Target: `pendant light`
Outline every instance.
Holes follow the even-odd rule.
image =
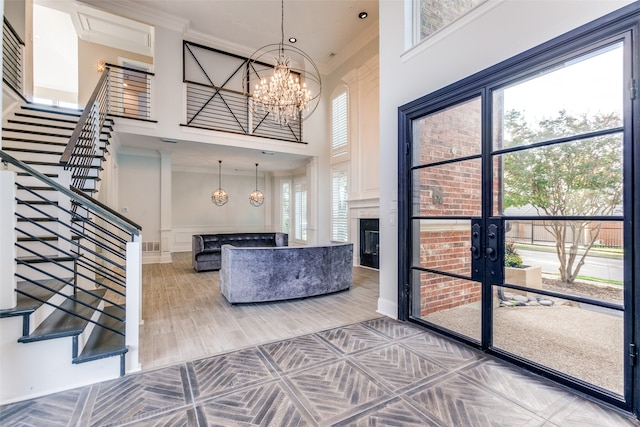
[[[228,195],[225,190],[221,189],[221,165],[222,161],[219,159],[219,170],[218,189],[212,193],[211,198],[212,203],[218,206],[222,206],[227,203],[228,199]]]
[[[249,198],[250,204],[255,207],[258,207],[262,205],[264,201],[264,196],[262,192],[258,190],[258,163],[255,164],[256,168],[256,189],[252,192],[250,193]]]
[[[253,87],[250,97],[249,107],[255,113],[261,116],[254,119],[261,120],[268,116],[282,127],[294,126],[312,114],[318,105],[321,92],[321,77],[317,66],[308,54],[293,45],[284,43],[284,0],[281,0],[281,31],[279,43],[268,44],[255,51],[248,60],[243,80]],[[295,38],[290,38],[290,43],[296,42]]]

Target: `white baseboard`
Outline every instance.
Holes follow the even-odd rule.
[[[398,318],[397,308],[397,301],[392,301],[382,298],[378,298],[378,307],[376,311],[377,312],[383,315],[396,319]]]

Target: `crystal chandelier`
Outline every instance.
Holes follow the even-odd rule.
[[[218,189],[211,194],[211,202],[218,206],[222,206],[227,203],[228,199],[228,195],[225,190],[221,189],[221,165],[222,161],[219,159],[219,178],[218,182],[219,184]]]
[[[315,64],[308,55],[298,48],[284,44],[284,0],[281,1],[281,40],[279,44],[272,44],[264,46],[256,51],[248,61],[247,70],[248,76],[247,80],[251,83],[256,82],[251,97],[250,105],[253,110],[269,116],[281,126],[286,126],[293,122],[300,121],[313,112],[317,106],[321,90],[320,74]],[[266,65],[270,62],[268,56],[273,56],[273,67]],[[291,58],[295,56],[298,60],[296,68]],[[268,73],[272,73],[269,79],[263,76]]]
[[[250,193],[249,198],[250,204],[253,206],[258,207],[262,205],[264,201],[264,196],[262,192],[258,190],[258,163],[255,164],[256,168],[256,188],[254,191]]]

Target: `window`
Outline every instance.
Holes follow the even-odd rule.
[[[415,39],[414,43],[418,43],[451,24],[487,1],[488,0],[415,0],[414,7],[414,17],[415,23],[414,27]]]
[[[348,125],[347,93],[346,90],[334,97],[332,101],[332,157],[334,157],[347,154],[348,140]]]
[[[284,233],[290,233],[290,225],[291,193],[291,183],[288,179],[287,181],[281,181],[281,231]]]
[[[332,173],[332,203],[331,207],[332,225],[332,240],[336,241],[345,242],[348,240],[348,212],[347,207],[348,191],[347,170],[343,169],[344,170],[337,170]]]
[[[304,178],[294,180],[295,225],[294,223],[295,231],[294,236],[295,240],[303,241],[307,241],[307,198],[306,179]]]

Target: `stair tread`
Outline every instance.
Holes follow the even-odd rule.
[[[111,331],[96,325],[91,334],[81,354],[77,357],[73,359],[73,363],[81,363],[123,354],[127,352],[128,348],[125,344],[125,337],[117,334]],[[124,323],[102,313],[98,322],[123,333],[125,332],[125,327]],[[114,306],[107,306],[103,311],[117,317],[121,318],[125,317],[124,307]]]
[[[18,342],[30,342],[79,335],[84,329],[89,322],[75,315],[82,316],[86,318],[91,318],[93,313],[100,303],[102,297],[107,291],[103,289],[90,291],[98,296],[90,295],[81,291],[75,298],[80,301],[89,306],[67,299],[60,307],[74,315],[69,314],[64,311],[57,309],[42,322],[30,335],[20,338]]]
[[[7,128],[3,128],[3,135],[6,131],[7,132],[26,133],[34,135],[46,136],[64,138],[70,138],[71,134],[62,134],[50,132],[43,132],[35,131],[28,129],[20,129],[5,127]]]
[[[82,110],[69,109],[61,107],[49,106],[41,105],[43,106],[37,106],[33,104],[28,105],[24,105],[20,107],[24,110],[37,111],[46,113],[50,113],[62,115],[78,117],[82,114]]]
[[[22,218],[17,218],[17,222],[57,222],[57,219],[54,219],[46,217],[33,217],[35,218],[30,218],[26,219]]]
[[[43,175],[50,178],[58,178],[59,175],[54,173],[44,173]],[[32,176],[28,173],[24,172],[18,172],[17,175],[20,176]]]
[[[33,144],[39,144],[57,146],[65,147],[69,142],[61,142],[42,140],[24,138],[10,137],[5,136],[1,139],[4,141],[11,142],[19,142]],[[4,149],[5,144],[3,144]]]
[[[10,119],[6,121],[11,124],[30,126],[39,127],[45,127],[58,130],[67,130],[72,131],[76,128],[73,126],[51,125],[42,123],[35,123],[30,121]]]
[[[17,257],[16,260],[20,262],[30,264],[45,263],[53,261],[59,262],[74,261],[76,258],[72,256],[67,256],[54,255],[45,257],[49,259],[44,259],[39,256],[31,256]]]
[[[74,124],[74,126],[77,122],[77,120],[68,119],[64,118],[56,117],[48,117],[29,113],[25,113],[17,112],[14,115],[18,117],[23,117],[41,120],[48,120],[65,123]]]
[[[61,156],[64,151],[65,150],[57,151],[50,151],[39,149],[34,149],[18,147],[10,147],[12,146],[7,147],[3,146],[3,150],[5,151],[9,151],[25,153],[40,154],[50,155],[54,155]]]
[[[17,305],[13,308],[0,310],[0,318],[5,317],[9,317],[30,314],[44,304],[38,300],[48,301],[55,293],[31,282],[21,281],[16,284],[17,290],[32,295],[40,300],[29,297],[18,292],[17,297]],[[33,282],[39,283],[56,291],[60,291],[63,287],[72,283],[73,278],[65,278],[61,279],[50,279],[34,280]]]
[[[40,161],[33,161],[27,160],[29,161],[23,161],[23,163],[30,165],[50,166],[54,166],[63,167],[63,165],[59,163],[48,162]],[[100,166],[94,165],[89,165],[85,166],[82,166],[82,168],[103,170],[104,169]]]

